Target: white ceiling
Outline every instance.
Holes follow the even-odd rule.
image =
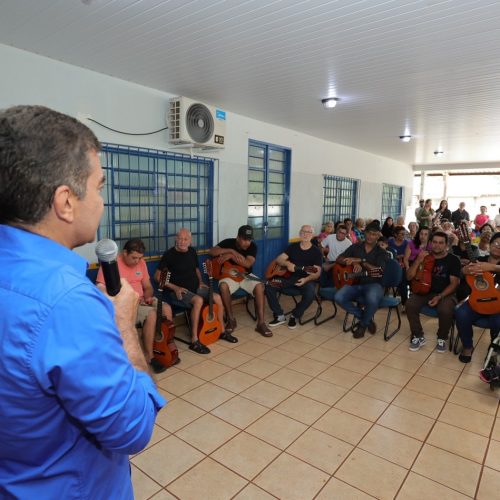
[[[473,164],[500,161],[500,2],[495,0],[106,0],[1,0],[0,5],[0,42],[79,66],[178,95],[184,95],[244,115],[412,164]],[[335,110],[323,110],[320,99],[337,95],[341,100]],[[401,143],[398,138],[406,129],[415,138],[408,144]],[[446,152],[443,160],[436,160],[433,153],[437,148]]]

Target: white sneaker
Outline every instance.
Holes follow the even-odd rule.
[[[419,350],[424,344],[425,346],[426,341],[425,337],[414,337],[411,341],[409,346],[409,350],[414,352]]]
[[[283,324],[286,322],[286,318],[284,315],[280,315],[282,316],[275,317],[269,324],[270,327],[275,327]]]
[[[438,339],[437,341],[436,350],[438,353],[442,353],[446,352],[446,341],[442,339]]]

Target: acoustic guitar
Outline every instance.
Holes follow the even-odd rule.
[[[410,283],[410,288],[412,292],[418,295],[425,295],[429,293],[431,289],[432,281],[432,274],[435,262],[435,258],[432,254],[428,254],[419,265],[417,269],[416,273],[414,277]]]
[[[266,280],[271,280],[274,278],[280,277],[286,279],[290,277],[293,273],[289,271],[286,267],[278,264],[275,258],[269,265],[266,270],[265,274]],[[296,266],[295,271],[302,271],[311,274],[317,272],[316,267],[314,266]]]
[[[345,266],[335,263],[332,270],[333,275],[333,279],[335,288],[339,289],[346,285],[352,285],[356,283],[359,279],[359,278],[368,276],[373,277],[382,277],[383,273],[383,269],[379,267],[371,269],[364,269],[359,272],[353,272],[353,265]]]
[[[218,319],[218,305],[213,302],[213,285],[212,262],[208,260],[203,263],[203,271],[207,274],[209,282],[209,300],[207,305],[202,308],[200,321],[198,329],[198,338],[200,342],[205,345],[211,344],[217,341],[222,331],[222,326]]]
[[[175,330],[175,326],[172,321],[162,318],[162,303],[161,296],[166,284],[169,282],[170,274],[167,269],[161,270],[158,289],[159,293],[159,297],[157,301],[156,321],[155,334],[153,344],[153,354],[154,358],[167,368],[168,368],[180,362],[178,350],[174,340]]]
[[[485,272],[479,275],[465,275],[466,281],[471,290],[468,300],[470,306],[475,312],[486,315],[499,313],[500,309],[500,291],[496,286],[493,273],[489,272]],[[471,262],[476,262],[471,245],[467,223],[461,222],[458,229],[460,240],[464,243],[468,257]]]
[[[237,265],[228,260],[221,264],[217,257],[211,260],[212,270],[212,274],[215,279],[219,280],[225,278],[230,278],[235,281],[240,282],[244,279],[248,279],[254,281],[261,281],[261,279],[254,275],[250,273],[242,266]]]

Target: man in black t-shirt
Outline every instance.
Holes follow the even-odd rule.
[[[410,351],[417,351],[426,343],[420,319],[420,311],[425,304],[436,309],[439,323],[437,335],[438,339],[436,349],[438,353],[446,352],[446,341],[452,325],[456,297],[455,292],[460,280],[460,261],[458,257],[448,252],[448,235],[441,231],[436,231],[431,238],[431,254],[435,260],[432,271],[431,286],[429,293],[423,295],[412,294],[406,303],[406,312],[411,332]],[[417,274],[419,267],[430,253],[422,250],[406,273],[408,281],[413,280]]]
[[[159,282],[161,270],[167,269],[171,273],[169,281],[165,286],[171,291],[171,298],[178,301],[187,306],[192,304],[191,315],[191,340],[190,349],[200,354],[210,354],[210,349],[198,341],[198,329],[200,314],[203,304],[208,298],[208,287],[203,283],[198,261],[196,250],[191,246],[192,238],[190,231],[184,227],[177,232],[175,246],[165,252],[155,273],[154,277]],[[214,292],[214,303],[218,305],[218,320],[223,328],[223,306],[220,296]],[[219,337],[230,342],[237,342],[236,338],[224,331]]]
[[[229,275],[219,280],[219,287],[226,314],[226,333],[232,333],[237,326],[232,307],[231,295],[241,288],[255,297],[257,320],[256,331],[265,337],[269,337],[273,334],[265,323],[264,308],[265,304],[264,295],[265,285],[255,276],[250,274],[257,255],[257,247],[253,241],[253,228],[248,225],[243,225],[238,230],[237,237],[223,240],[209,251],[209,255],[215,258],[222,267],[224,274]]]
[[[320,249],[311,243],[314,233],[313,228],[309,225],[303,225],[300,231],[300,242],[292,243],[283,253],[278,256],[276,260],[279,265],[285,267],[292,274],[287,278],[281,279],[281,287],[266,285],[265,293],[270,307],[273,312],[274,318],[268,325],[272,327],[285,323],[286,319],[282,308],[278,299],[278,295],[281,289],[286,292],[287,287],[300,291],[302,297],[300,302],[296,306],[289,317],[288,328],[295,329],[297,325],[297,319],[300,319],[313,300],[316,292],[316,282],[320,277],[322,262],[322,253]],[[308,273],[303,269],[307,267],[311,269]]]

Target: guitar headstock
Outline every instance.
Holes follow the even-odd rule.
[[[213,277],[213,265],[212,260],[207,260],[202,264],[203,270],[211,280]]]
[[[171,275],[170,270],[169,272],[168,268],[165,268],[161,270],[160,275],[158,289],[159,291],[163,291],[163,290],[168,282],[169,283]]]
[[[459,224],[458,229],[458,236],[460,240],[464,243],[470,243],[470,238],[469,233],[468,226],[467,222],[463,221],[462,220]]]

